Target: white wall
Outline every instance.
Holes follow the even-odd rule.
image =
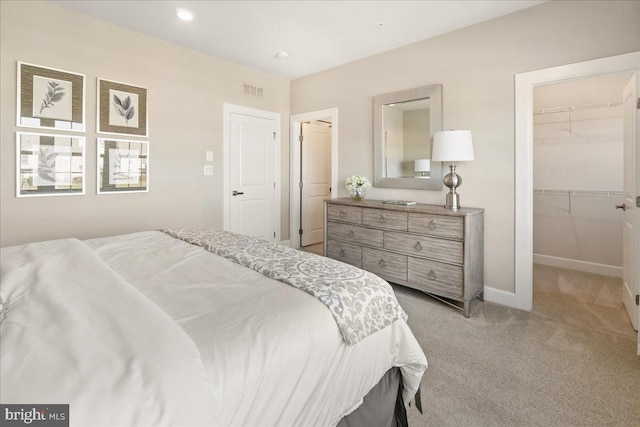
[[[616,73],[613,74],[535,87],[534,92],[534,111],[538,112],[549,111],[553,112],[562,107],[577,107],[571,114],[571,123],[568,113],[537,114],[534,118],[534,166],[533,171],[534,189],[612,190],[622,191],[623,187],[623,132],[622,107],[606,107],[600,105],[622,103],[622,92],[632,73]]]
[[[534,261],[562,267],[609,274],[620,275],[622,263],[622,212],[615,209],[616,204],[622,203],[623,196],[611,192],[623,190],[623,113],[621,105],[623,89],[631,77],[631,73],[617,73],[595,77],[534,87],[534,116],[533,139],[533,164],[534,200],[533,209]],[[570,117],[565,107],[576,107]]]
[[[485,207],[485,285],[510,292],[514,292],[514,166],[514,74],[640,50],[640,2],[634,1],[553,1],[464,29],[296,80],[291,82],[291,111],[296,114],[338,106],[340,114],[339,178],[341,182],[356,170],[373,177],[372,99],[375,95],[432,84],[443,84],[443,129],[469,129],[473,133],[475,161],[461,163],[457,170],[464,180],[460,190],[462,206]],[[425,203],[443,204],[445,191],[422,191],[373,188],[368,193],[368,198],[381,199],[392,198],[416,200]],[[340,196],[347,196],[346,190],[340,188]]]
[[[1,1],[0,6],[0,48],[1,122],[0,244],[4,246],[34,241],[72,236],[86,238],[166,227],[223,227],[222,163],[223,102],[280,113],[282,118],[281,129],[288,129],[289,105],[289,81],[166,42],[45,2]],[[15,131],[33,131],[16,127],[16,60],[86,74],[87,167],[86,195],[69,197],[15,198]],[[147,87],[149,97],[150,193],[96,196],[96,77]],[[288,131],[282,132],[282,239],[288,239],[288,186]],[[241,82],[248,82],[264,88],[265,98],[261,100],[241,95]],[[206,150],[214,151],[214,176],[203,176]]]

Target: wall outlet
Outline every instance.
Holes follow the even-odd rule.
[[[205,176],[209,176],[213,175],[213,166],[211,165],[205,165],[204,168],[204,174]]]
[[[210,162],[214,160],[213,153],[213,151],[206,151],[206,161],[208,161]]]

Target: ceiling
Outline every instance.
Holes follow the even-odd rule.
[[[475,24],[539,4],[545,1],[508,0],[490,1],[479,0],[463,1],[452,0],[442,1],[273,1],[133,1],[109,0],[83,1],[51,0],[57,4],[118,25],[287,79],[294,79]],[[175,16],[177,8],[188,9],[194,16],[193,21],[182,21]],[[276,54],[285,50],[289,56],[284,59],[277,59]]]

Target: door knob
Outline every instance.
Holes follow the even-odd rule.
[[[616,205],[615,206],[616,209],[620,209],[624,211],[626,211],[626,205],[623,203],[624,204]]]
[[[232,196],[236,196],[245,194],[243,192],[239,192],[234,190],[232,193]]]

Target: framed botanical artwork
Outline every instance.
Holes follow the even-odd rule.
[[[129,135],[144,137],[148,137],[147,93],[147,89],[126,84],[111,81],[98,78],[97,85],[97,133]]]
[[[16,166],[17,176],[16,197],[70,195],[85,195],[85,137],[72,135],[47,134],[16,132]]]
[[[17,126],[54,129],[83,132],[85,131],[85,75],[26,63],[18,62],[17,79]]]
[[[149,143],[145,141],[99,138],[97,145],[97,194],[109,194],[139,192],[148,192],[149,164]]]

